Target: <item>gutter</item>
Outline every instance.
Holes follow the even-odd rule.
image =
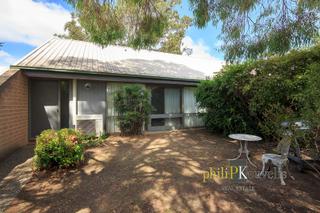
[[[12,69],[31,70],[32,71],[36,70],[40,72],[41,71],[55,72],[62,73],[82,74],[93,75],[100,75],[107,76],[120,77],[124,77],[146,79],[165,80],[178,81],[194,83],[198,83],[202,80],[206,80],[204,79],[192,79],[174,78],[155,76],[139,75],[121,74],[117,73],[101,72],[86,71],[77,69],[64,69],[50,68],[38,67],[20,66],[16,65],[12,65],[11,64],[10,69]]]

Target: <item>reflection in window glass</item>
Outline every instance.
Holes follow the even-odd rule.
[[[152,114],[164,114],[164,88],[160,87],[155,87],[157,88],[153,88],[151,92],[152,97],[151,98],[151,103],[154,109],[153,108]]]
[[[157,118],[155,119],[151,119],[151,126],[164,126],[165,124],[165,119],[161,118]]]

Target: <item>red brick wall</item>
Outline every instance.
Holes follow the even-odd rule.
[[[0,159],[4,157],[16,149],[28,143],[28,80],[26,76],[24,76],[22,72],[18,70],[9,70],[0,76]]]

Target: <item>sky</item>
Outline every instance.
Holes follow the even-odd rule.
[[[53,37],[54,32],[59,34],[63,33],[64,24],[71,19],[70,12],[73,9],[63,0],[1,0],[0,7],[0,42],[4,43],[2,47],[0,47],[0,74],[10,66],[18,61],[24,56],[37,47]],[[208,24],[205,28],[199,29],[195,27],[189,27],[183,40],[183,46],[194,49],[192,55],[194,57],[206,58],[212,60],[223,61],[223,54],[217,50],[222,41],[217,38],[220,31],[220,27],[215,27],[210,24]],[[192,17],[192,13],[189,8],[188,0],[182,0],[182,4],[176,7],[180,15],[187,15]]]

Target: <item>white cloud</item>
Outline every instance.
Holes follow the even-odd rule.
[[[194,42],[191,37],[187,36],[182,40],[182,48],[191,48],[192,50],[192,54],[190,54],[194,57],[204,58],[208,58],[209,59],[213,57],[207,52],[209,52],[209,48],[207,45],[206,46],[202,40],[197,41],[199,42]]]
[[[0,75],[9,68],[10,64],[14,64],[17,60],[18,59],[14,57],[8,53],[2,50],[0,50]]]
[[[193,41],[191,37],[187,36],[182,40],[182,47],[180,48],[190,48],[192,49],[192,53],[191,56],[193,57],[207,59],[209,62],[210,60],[210,69],[206,69],[208,70],[204,73],[208,76],[212,76],[214,71],[215,72],[216,72],[220,70],[225,63],[224,61],[217,58],[213,56],[209,53],[210,49],[202,40],[196,41],[198,42]]]
[[[0,50],[0,58],[3,57],[11,56],[8,54],[10,53],[8,53],[4,51]]]
[[[0,14],[0,41],[15,42],[20,42],[35,46],[41,45],[44,42],[52,37],[54,33],[62,33],[65,23],[70,20],[70,12],[65,9],[61,6],[53,3],[35,2],[31,0],[5,0],[1,1]]]
[[[11,64],[17,61],[17,59],[13,56],[6,52],[2,50],[0,50],[0,63],[5,64]]]

